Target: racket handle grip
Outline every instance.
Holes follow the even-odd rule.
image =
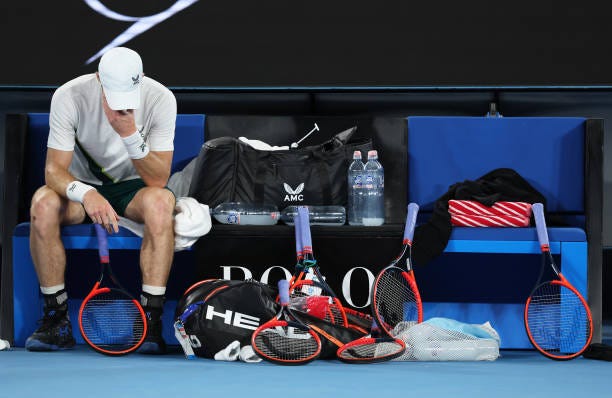
[[[419,207],[416,203],[410,203],[407,208],[407,216],[403,239],[412,242],[414,234]]]
[[[286,306],[289,302],[289,283],[286,279],[282,279],[278,281],[279,298],[280,302],[281,305]]]
[[[539,242],[542,247],[549,246],[549,241],[545,219],[543,203],[536,203],[532,205],[532,211],[534,216],[538,238]]]
[[[302,254],[303,248],[301,230],[301,219],[299,213],[299,209],[294,218],[295,238],[296,248],[296,252],[298,259]]]
[[[109,255],[107,235],[106,231],[102,225],[96,223],[94,226],[98,242],[98,250],[100,258],[103,262],[108,262]]]
[[[312,251],[312,240],[310,228],[309,216],[309,212],[307,207],[303,206],[298,206],[298,214],[300,218],[300,227],[301,237],[303,248],[310,248]]]

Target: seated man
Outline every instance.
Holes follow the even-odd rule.
[[[64,280],[66,256],[60,237],[60,225],[83,223],[87,217],[93,222],[103,225],[109,233],[118,232],[118,215],[145,224],[140,257],[140,265],[143,283],[141,301],[147,316],[148,328],[146,339],[139,351],[145,353],[164,353],[166,348],[162,335],[161,322],[165,291],[174,253],[173,215],[175,200],[173,193],[165,187],[170,175],[176,117],[176,99],[171,91],[156,81],[143,75],[141,58],[135,51],[119,47],[107,51],[100,60],[97,73],[82,75],[57,88],[51,101],[47,159],[45,169],[45,185],[37,190],[32,198],[30,248],[44,300],[44,314],[39,327],[26,341],[26,349],[33,351],[48,351],[72,348],[75,343],[69,318]]]

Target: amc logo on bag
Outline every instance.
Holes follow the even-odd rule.
[[[285,183],[283,185],[286,194],[284,197],[283,202],[303,202],[304,198],[303,193],[305,185],[304,183],[299,184],[294,190],[289,184]]]

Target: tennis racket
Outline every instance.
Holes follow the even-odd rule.
[[[296,263],[293,274],[289,282],[290,287],[294,285],[297,282],[303,279],[304,275],[303,252],[303,246],[301,237],[300,222],[299,218],[296,213],[294,220],[295,239],[296,249]]]
[[[277,315],[254,331],[251,338],[251,344],[256,354],[266,361],[286,365],[305,364],[317,358],[321,351],[321,340],[317,334],[293,315],[292,310],[288,307],[289,299],[289,284],[287,280],[280,280],[278,284],[281,308]]]
[[[337,295],[325,280],[325,279],[321,273],[313,252],[312,238],[310,226],[309,213],[307,206],[298,206],[298,215],[300,227],[301,237],[303,248],[303,254],[304,260],[303,260],[305,271],[311,270],[313,274],[313,279],[324,289],[317,294],[321,294],[322,292],[333,297],[337,297]]]
[[[110,265],[109,254],[106,230],[99,224],[95,224],[101,269],[100,277],[82,303],[80,307],[78,320],[81,334],[88,345],[98,352],[109,355],[123,355],[135,351],[143,342],[147,332],[146,316],[139,302],[129,295],[115,278]]]
[[[405,343],[400,339],[389,337],[374,338],[369,336],[365,336],[344,345],[337,350],[337,356],[341,361],[349,363],[360,364],[380,362],[388,361],[396,358],[402,355],[406,349]]]
[[[393,337],[391,332],[398,323],[404,321],[419,323],[423,321],[423,311],[421,298],[412,268],[412,256],[411,252],[413,236],[419,207],[416,203],[410,203],[408,207],[401,254],[378,274],[373,284],[371,296],[373,315],[379,327],[383,329],[389,336]],[[403,261],[406,265],[406,270],[398,267]]]
[[[530,341],[539,352],[552,359],[559,360],[569,360],[581,355],[589,345],[592,339],[593,328],[591,312],[586,301],[573,285],[566,279],[557,267],[550,251],[549,241],[542,203],[537,203],[532,206],[538,238],[542,254],[542,269],[535,287],[527,300],[524,313],[525,326]],[[549,264],[557,279],[540,283],[546,264]]]

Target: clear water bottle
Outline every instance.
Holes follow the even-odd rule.
[[[342,206],[311,206],[307,206],[309,214],[310,225],[344,225],[346,220],[346,209]],[[281,211],[280,220],[289,225],[294,225],[294,219],[297,215],[297,206],[289,206]]]
[[[347,183],[348,195],[348,221],[350,225],[363,225],[363,181],[364,165],[362,158],[361,151],[354,151],[353,156],[353,161],[350,165],[348,171],[348,179]]]
[[[385,218],[384,195],[384,168],[378,160],[378,155],[376,150],[372,150],[368,152],[368,160],[364,168],[364,180],[363,221],[363,225],[368,226],[378,226],[383,224]]]
[[[277,224],[280,214],[277,207],[273,205],[259,205],[237,202],[222,203],[210,210],[211,216],[220,223],[227,224],[250,225],[272,225]]]

